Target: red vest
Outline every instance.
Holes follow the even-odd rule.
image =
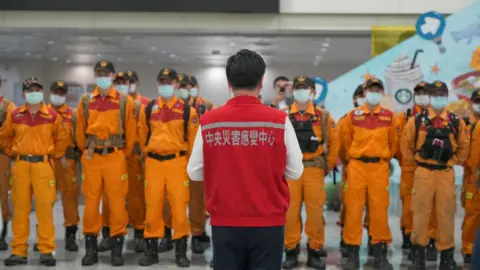
[[[285,112],[263,105],[258,98],[250,96],[238,96],[230,100],[224,105],[202,116],[200,120],[203,140],[204,168],[204,176],[206,207],[211,217],[211,225],[216,226],[249,227],[262,227],[281,226],[285,224],[285,215],[289,205],[289,190],[284,175],[286,164],[286,150],[284,137],[286,116]]]

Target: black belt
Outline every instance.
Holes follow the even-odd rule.
[[[361,161],[365,163],[378,163],[382,160],[381,159],[380,157],[360,157],[358,158],[354,158],[357,160]]]
[[[95,148],[94,151],[94,153],[99,154],[103,154],[104,152],[104,148]],[[106,148],[106,153],[109,154],[113,153],[115,150],[115,148],[113,147],[108,147],[110,148]]]
[[[148,157],[155,159],[159,161],[164,161],[171,160],[177,157],[177,155],[176,154],[164,155],[157,154],[149,152],[148,155]],[[184,156],[186,155],[186,151],[180,151],[178,155],[179,157]]]
[[[51,159],[51,157],[50,156],[42,155],[19,155],[18,157],[17,155],[17,160],[20,160],[28,162],[33,163],[45,162]]]
[[[437,164],[431,164],[419,162],[417,162],[417,165],[424,168],[431,170],[446,170],[450,168],[451,167],[447,165]]]

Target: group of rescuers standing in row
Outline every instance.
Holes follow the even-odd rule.
[[[11,218],[8,203],[8,189],[11,184],[13,208],[11,255],[5,261],[6,267],[27,263],[31,203],[34,197],[38,222],[36,248],[40,253],[40,264],[54,267],[55,234],[53,211],[57,189],[61,192],[64,212],[67,251],[78,251],[75,237],[79,223],[78,202],[77,162],[82,164],[82,192],[85,199],[83,226],[86,253],[81,265],[90,266],[98,263],[98,252],[110,250],[112,266],[124,265],[122,253],[128,223],[134,228],[135,252],[143,254],[138,265],[147,266],[159,263],[158,253],[175,249],[175,262],[180,267],[190,267],[190,262],[186,255],[188,236],[192,235],[191,246],[194,253],[202,253],[210,239],[205,233],[206,217],[203,182],[189,180],[186,169],[188,160],[199,125],[199,116],[211,110],[213,105],[199,96],[199,85],[194,77],[180,74],[169,68],[162,69],[157,78],[159,98],[151,101],[137,93],[139,82],[136,72],[115,72],[114,64],[104,59],[95,65],[96,89],[81,96],[76,112],[65,103],[68,89],[64,81],[57,81],[50,87],[50,105],[44,104],[43,84],[35,78],[28,78],[23,84],[24,105],[17,107],[2,96],[0,103],[0,145],[3,152],[0,156],[1,181],[0,186],[4,225],[0,240],[0,250],[6,250],[7,221]],[[309,77],[299,76],[291,83],[284,79],[275,80],[276,92],[284,92],[286,83],[293,89],[293,103],[284,108],[292,122],[303,155],[304,171],[299,181],[289,180],[290,206],[286,215],[284,269],[293,269],[298,266],[302,228],[308,237],[308,266],[317,269],[326,269],[325,230],[323,211],[326,200],[324,178],[335,166],[339,157],[343,164],[341,225],[342,233],[340,247],[345,258],[344,269],[360,269],[359,250],[362,240],[364,212],[369,238],[369,254],[374,257],[374,268],[382,270],[393,269],[387,258],[387,248],[392,240],[388,215],[389,201],[389,161],[395,157],[401,165],[401,183],[403,248],[411,250],[412,270],[425,270],[425,260],[435,260],[440,252],[440,270],[455,269],[454,252],[454,223],[456,208],[454,165],[463,165],[465,170],[461,201],[466,211],[462,234],[464,259],[468,264],[480,219],[480,202],[476,183],[480,157],[480,129],[475,129],[476,120],[480,118],[480,89],[471,95],[473,114],[465,120],[446,110],[448,95],[447,85],[440,81],[418,84],[414,90],[415,106],[398,115],[380,105],[384,90],[383,82],[373,77],[356,89],[353,98],[355,107],[335,124],[328,111],[314,104],[315,84]],[[301,210],[304,203],[308,220],[302,225]],[[102,230],[102,242],[97,243],[97,237]],[[11,158],[14,162],[9,176]]]

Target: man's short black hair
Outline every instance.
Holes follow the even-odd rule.
[[[254,51],[243,49],[232,56],[228,58],[226,69],[226,74],[228,82],[231,86],[233,91],[234,90],[242,89],[247,90],[253,90],[257,88],[260,83],[265,73],[266,67],[265,61],[263,59],[259,54]]]
[[[274,87],[275,85],[278,81],[289,81],[289,79],[285,76],[280,76],[276,77],[273,83]]]

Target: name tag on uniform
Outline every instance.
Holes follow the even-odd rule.
[[[391,121],[392,118],[389,116],[379,116],[379,120],[382,121]]]
[[[362,116],[354,116],[353,120],[360,121],[361,120],[365,120],[365,116],[361,115]]]

